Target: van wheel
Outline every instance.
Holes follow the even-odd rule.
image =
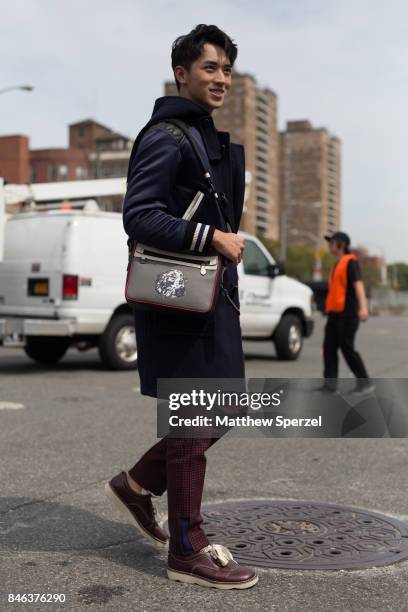
[[[133,314],[118,314],[112,318],[101,337],[99,344],[99,351],[100,357],[103,363],[107,368],[115,370],[129,370],[137,368],[137,351]]]
[[[66,338],[46,337],[38,337],[28,336],[26,338],[26,342],[24,349],[28,357],[37,362],[45,364],[50,364],[55,363],[63,357],[69,346],[70,340]]]
[[[298,316],[291,314],[285,314],[282,318],[275,333],[273,338],[278,358],[285,360],[296,360],[300,354],[303,345],[302,322]]]

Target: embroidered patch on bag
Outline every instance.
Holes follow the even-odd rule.
[[[185,282],[186,283],[182,270],[174,269],[160,274],[156,277],[155,289],[157,293],[165,297],[175,298],[179,298],[184,296],[186,292]]]

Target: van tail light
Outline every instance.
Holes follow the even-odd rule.
[[[63,275],[63,285],[62,298],[66,300],[78,300],[78,275]]]

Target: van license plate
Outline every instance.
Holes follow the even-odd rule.
[[[38,278],[28,278],[28,296],[49,296],[49,283],[48,279]]]

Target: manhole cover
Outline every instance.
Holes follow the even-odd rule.
[[[359,569],[391,564],[408,558],[408,526],[395,519],[376,513],[352,507],[317,502],[281,500],[250,500],[205,505],[202,509],[203,527],[210,542],[226,545],[239,563],[268,568],[329,569]]]

